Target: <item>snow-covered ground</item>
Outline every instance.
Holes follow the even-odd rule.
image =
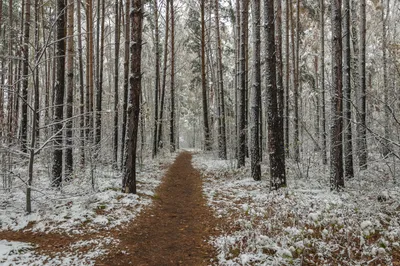
[[[250,176],[249,161],[247,167],[239,170],[235,168],[235,161],[231,160],[222,161],[211,155],[197,154],[193,159],[195,167],[201,169],[204,175],[204,192],[208,199],[209,205],[215,210],[216,216],[226,221],[222,235],[211,240],[218,250],[220,265],[393,265],[393,261],[400,262],[400,187],[393,179],[384,174],[385,166],[378,162],[369,164],[369,169],[359,173],[351,180],[346,180],[346,189],[339,193],[329,191],[329,169],[311,161],[311,160],[300,166],[288,160],[288,187],[277,191],[269,191],[268,166],[262,165],[263,176],[260,182],[253,181]]]
[[[119,229],[137,216],[145,206],[151,204],[155,189],[159,185],[168,165],[174,160],[174,155],[169,158],[145,162],[139,169],[137,175],[138,195],[121,193],[121,185],[122,177],[120,172],[111,170],[111,167],[98,165],[94,171],[89,171],[85,174],[77,175],[70,182],[66,184],[58,191],[51,187],[50,179],[45,176],[46,171],[38,164],[36,168],[32,194],[32,214],[26,215],[25,211],[25,188],[23,178],[13,180],[13,186],[11,190],[1,190],[0,197],[0,240],[3,232],[20,230],[37,232],[66,234],[73,237],[80,235],[93,234],[111,229]],[[50,256],[37,254],[34,250],[34,244],[1,240],[0,242],[0,265],[90,265],[94,263],[93,259],[107,252],[107,245],[114,244],[116,240],[110,237],[102,237],[84,241],[74,242],[67,246],[62,253]],[[26,168],[20,167],[12,170],[20,176],[26,176]],[[48,243],[52,246],[56,243]]]

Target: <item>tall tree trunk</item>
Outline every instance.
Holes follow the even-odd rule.
[[[104,26],[105,22],[105,7],[104,0],[98,0],[98,9],[99,13],[98,14],[100,21],[98,21],[98,25],[100,25],[101,37],[99,32],[96,37],[101,38],[97,42],[98,47],[97,56],[98,57],[97,68],[98,75],[97,76],[97,84],[96,105],[96,125],[95,142],[97,146],[98,152],[100,151],[101,141],[101,133],[102,115],[103,81],[103,71],[104,63],[103,65],[104,57],[104,48],[105,30]]]
[[[34,77],[34,85],[35,89],[40,87],[39,86],[39,75],[40,67],[39,69],[40,59],[39,37],[39,0],[35,0],[34,5],[34,9],[35,13],[34,18],[34,27],[35,31],[34,36],[35,56]],[[39,139],[40,135],[39,134],[39,129],[40,117],[38,112],[34,112],[33,114],[33,118],[32,118],[35,122],[36,123],[35,128],[36,132],[35,133],[35,138]],[[39,89],[37,94],[35,93],[33,94],[34,102],[34,109],[39,110]]]
[[[154,105],[154,123],[153,142],[153,146],[152,155],[153,159],[157,154],[158,150],[158,144],[157,142],[158,138],[157,131],[159,122],[158,119],[158,112],[160,79],[160,50],[159,31],[158,8],[158,1],[154,0],[154,12],[155,34],[155,57],[156,55],[155,72],[156,75],[155,80]]]
[[[215,16],[217,44],[218,51],[217,54],[218,78],[219,91],[218,116],[220,129],[219,130],[220,134],[218,136],[219,158],[223,159],[227,159],[226,136],[226,131],[225,108],[224,86],[223,75],[222,51],[222,45],[220,31],[219,9],[219,5],[218,0],[215,0]]]
[[[80,125],[79,123],[80,129],[80,162],[82,168],[85,164],[85,129],[84,131],[85,123],[85,111],[84,92],[85,86],[84,88],[83,56],[82,49],[83,51],[82,44],[82,33],[81,26],[82,28],[81,15],[81,4],[78,0],[77,8],[77,12],[78,36],[77,35],[78,41],[78,52],[79,74],[79,93],[80,97],[79,102],[80,106],[79,110],[80,118]]]
[[[299,12],[300,6],[300,2],[301,1],[297,0],[296,11],[296,43],[295,48],[294,67],[295,71],[294,72],[294,125],[294,158],[296,162],[300,162],[300,148],[301,144],[299,136],[300,132],[299,131],[299,118],[300,120],[299,113],[299,81],[300,73],[299,62],[300,58],[299,51],[300,28],[299,30],[300,22]],[[291,27],[294,28],[294,25]]]
[[[175,36],[174,5],[174,1],[170,0],[171,10],[171,78],[170,76],[171,80],[170,79],[171,85],[171,100],[170,121],[170,150],[171,152],[175,152],[176,148],[175,135],[175,42]]]
[[[322,161],[325,166],[327,163],[327,143],[326,138],[327,140],[326,121],[326,112],[325,89],[325,46],[324,42],[325,38],[325,28],[324,30],[325,20],[324,15],[325,9],[324,0],[320,0],[320,43],[321,47],[320,48],[320,81],[321,99],[322,105],[321,103],[322,113],[322,122],[321,120],[322,126]]]
[[[28,115],[27,111],[28,107],[28,92],[29,56],[30,29],[30,25],[31,21],[30,17],[31,11],[31,0],[25,0],[25,10],[23,44],[23,54],[22,77],[22,101],[21,108],[22,112],[21,117],[21,135],[22,151],[27,153],[27,131]]]
[[[240,89],[240,46],[241,40],[240,42],[241,36],[240,23],[241,19],[240,10],[240,0],[236,0],[236,7],[235,5],[236,13],[236,25],[235,52],[235,129],[236,137],[235,142],[236,140],[235,151],[235,158],[238,158],[239,148],[239,116],[238,114],[239,110],[238,106],[239,104],[238,93]]]
[[[278,95],[277,99],[278,103],[278,109],[279,115],[282,120],[283,125],[284,99],[283,74],[283,67],[282,44],[282,11],[281,0],[275,0],[276,5],[275,6],[275,32],[276,54],[276,63],[277,77],[276,82]]]
[[[280,116],[278,108],[278,89],[276,85],[276,59],[275,36],[274,13],[274,1],[264,0],[264,27],[265,31],[266,71],[267,108],[268,136],[268,147],[270,166],[270,186],[272,190],[275,190],[286,186],[285,157],[283,131],[283,122]]]
[[[67,10],[67,55],[67,86],[66,109],[66,117],[67,121],[66,128],[67,126],[66,139],[66,144],[67,148],[65,152],[65,173],[67,177],[71,175],[73,169],[72,138],[72,129],[73,103],[74,81],[74,0],[69,0]]]
[[[206,62],[205,45],[206,47],[205,38],[205,0],[201,0],[201,66],[202,92],[203,114],[203,120],[204,140],[205,150],[209,151],[212,147],[209,123],[208,118],[208,99],[207,95],[206,74]]]
[[[127,124],[127,114],[129,83],[129,60],[130,26],[130,8],[131,0],[126,0],[125,21],[125,33],[124,56],[124,73],[123,96],[123,102],[122,109],[123,115],[122,119],[121,142],[121,168],[125,168],[126,154],[126,149],[125,144]]]
[[[130,97],[129,101],[130,105],[128,111],[129,120],[127,138],[127,154],[126,165],[122,187],[124,192],[136,194],[136,156],[139,120],[140,106],[141,84],[141,60],[142,38],[143,8],[142,0],[133,0],[130,14],[131,20],[131,47],[130,51],[131,55]]]
[[[391,150],[389,141],[390,137],[390,116],[389,95],[389,91],[387,75],[388,70],[387,67],[387,50],[386,52],[387,46],[387,20],[389,8],[389,0],[387,0],[387,3],[385,7],[384,0],[381,0],[382,9],[381,13],[382,27],[382,37],[383,65],[383,69],[384,103],[384,122],[385,120],[384,127],[384,138],[382,152],[383,156],[385,157],[389,155]],[[386,17],[385,14],[385,9],[386,11]]]
[[[56,23],[57,27],[56,54],[56,77],[54,91],[55,97],[54,106],[54,139],[55,143],[53,171],[53,176],[52,185],[56,187],[60,187],[62,181],[63,159],[63,136],[62,132],[63,124],[63,115],[65,83],[65,34],[65,28],[66,24],[65,17],[65,4],[64,0],[57,0],[57,19]]]
[[[86,77],[87,79],[86,84],[87,88],[86,95],[86,136],[88,143],[92,143],[93,137],[93,105],[94,78],[93,67],[93,13],[92,15],[93,9],[92,0],[86,0],[87,7],[86,11],[87,23],[87,58],[86,65],[87,63]]]
[[[118,149],[119,139],[118,135],[119,119],[119,66],[120,44],[120,16],[122,15],[120,11],[119,0],[115,1],[115,12],[116,16],[115,21],[115,32],[114,39],[115,43],[114,74],[114,130],[113,149],[114,167],[117,168],[118,166]],[[122,6],[122,0],[121,3]]]
[[[331,157],[330,180],[331,190],[339,190],[344,187],[343,168],[343,143],[342,139],[343,121],[342,114],[343,116],[343,110],[342,103],[343,105],[342,92],[342,41],[341,18],[341,0],[332,0],[331,5],[332,43],[332,79],[331,114]]]
[[[250,144],[251,166],[251,174],[254,180],[261,180],[261,162],[260,153],[259,124],[260,116],[259,107],[261,95],[261,49],[260,45],[261,41],[260,26],[261,28],[260,15],[260,0],[252,0],[253,22],[253,56],[252,60],[253,64],[253,88],[251,100],[250,126],[251,134]]]
[[[352,138],[351,107],[351,65],[350,42],[350,0],[344,0],[344,24],[343,22],[344,31],[343,35],[344,41],[343,53],[344,63],[343,67],[344,71],[343,76],[344,106],[345,110],[344,129],[344,154],[345,174],[344,174],[346,178],[351,178],[354,176],[352,148],[353,145]]]
[[[169,4],[170,0],[166,0],[166,19],[165,40],[164,46],[163,75],[162,86],[161,90],[160,113],[158,121],[159,121],[158,134],[158,147],[161,148],[163,147],[163,132],[162,128],[163,124],[164,104],[165,100],[166,82],[168,55],[168,48],[169,26]]]
[[[285,15],[285,21],[286,19],[285,26],[286,31],[285,46],[285,56],[286,54],[285,63],[285,98],[284,103],[285,101],[284,129],[285,139],[284,137],[285,149],[285,153],[286,157],[289,157],[289,115],[290,117],[289,110],[289,103],[290,81],[290,48],[289,41],[290,37],[289,33],[290,29],[289,24],[290,26],[290,12],[289,14],[290,6],[290,1],[292,0],[286,0]]]
[[[242,0],[240,6],[241,10],[241,14],[240,27],[241,28],[240,35],[240,63],[239,67],[240,75],[240,85],[238,93],[238,98],[239,102],[238,107],[238,157],[238,162],[237,164],[238,168],[245,166],[246,148],[246,99],[246,56],[247,58],[246,49],[246,36],[247,32],[246,23],[248,20],[248,0]]]
[[[357,133],[358,131],[358,156],[360,169],[367,169],[367,151],[366,128],[366,5],[365,0],[360,0],[360,49],[359,60],[360,88],[357,99],[358,101],[357,105],[358,109]]]

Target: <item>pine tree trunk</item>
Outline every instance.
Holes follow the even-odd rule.
[[[143,8],[142,0],[133,0],[132,4],[130,18],[131,16],[131,50],[130,48],[131,60],[130,93],[128,113],[129,120],[127,136],[127,153],[126,166],[124,175],[122,188],[125,193],[132,193],[136,194],[136,156],[139,121],[140,106],[141,84],[141,61],[142,39]]]
[[[331,125],[331,157],[330,180],[331,190],[339,190],[344,187],[343,168],[343,143],[342,139],[343,121],[342,117],[343,113],[342,84],[342,41],[341,18],[341,0],[332,0],[331,4],[332,44],[332,76],[331,111],[332,120]]]
[[[165,100],[166,82],[168,55],[168,48],[169,26],[169,4],[170,0],[166,0],[166,18],[165,39],[164,48],[163,73],[162,86],[161,90],[160,109],[160,113],[158,121],[159,121],[158,134],[158,140],[157,142],[160,149],[163,147],[163,134],[162,136],[163,131],[162,127],[163,127],[164,105]]]
[[[171,152],[175,152],[176,148],[175,137],[175,42],[175,36],[174,5],[174,1],[170,0],[171,10],[171,78],[170,82],[171,88],[171,100],[170,121],[170,150]]]
[[[296,43],[295,48],[294,67],[295,71],[294,72],[294,138],[294,158],[296,162],[300,162],[300,148],[301,144],[299,134],[300,136],[299,127],[299,110],[301,106],[299,108],[299,81],[300,73],[299,62],[300,58],[299,51],[300,29],[300,18],[299,14],[300,4],[299,0],[297,0],[296,11]]]
[[[241,14],[240,25],[240,49],[239,58],[240,62],[239,67],[240,74],[239,79],[240,82],[238,94],[238,135],[238,160],[237,167],[240,168],[245,166],[246,148],[246,119],[246,80],[246,44],[246,37],[247,32],[246,23],[248,20],[248,0],[242,0],[240,7]]]
[[[321,44],[320,51],[320,82],[321,98],[322,106],[321,104],[322,112],[322,122],[321,120],[322,126],[322,161],[325,166],[327,163],[327,145],[326,116],[326,112],[325,89],[325,46],[324,42],[325,38],[325,31],[324,27],[325,21],[324,15],[325,9],[324,0],[320,0],[320,46]]]
[[[260,26],[261,28],[260,13],[260,0],[252,0],[253,22],[253,56],[252,60],[253,64],[253,87],[251,100],[250,119],[250,127],[251,135],[250,144],[251,166],[251,174],[254,180],[258,181],[261,180],[261,164],[260,151],[259,124],[260,116],[259,107],[261,95],[261,50],[260,45],[261,41]]]
[[[219,10],[219,5],[218,0],[215,0],[215,16],[217,44],[218,51],[217,54],[218,80],[219,90],[218,114],[219,124],[220,129],[219,130],[220,134],[218,135],[219,157],[222,159],[227,159],[226,136],[226,131],[225,108],[224,85],[223,75],[222,52],[222,47],[220,31]]]
[[[114,130],[113,149],[114,167],[117,168],[118,166],[118,151],[119,137],[118,133],[119,121],[119,67],[120,45],[120,23],[121,25],[120,18],[121,14],[120,9],[119,0],[115,1],[115,12],[116,16],[115,21],[115,32],[114,39],[115,43],[114,74]],[[122,7],[122,0],[121,5]]]
[[[343,25],[344,31],[343,36],[344,40],[343,55],[344,60],[343,71],[344,69],[343,78],[344,104],[345,111],[344,112],[345,117],[344,122],[344,154],[345,174],[344,174],[346,178],[351,178],[354,176],[353,161],[353,157],[352,153],[353,151],[351,114],[351,65],[350,42],[350,0],[344,0],[344,21]]]
[[[283,122],[279,114],[278,105],[278,89],[276,85],[276,57],[275,38],[274,11],[274,1],[264,0],[264,27],[265,31],[266,71],[267,108],[268,136],[268,147],[270,166],[270,186],[272,190],[275,190],[286,186],[285,159],[283,128]]]
[[[93,9],[92,0],[86,0],[87,8],[86,12],[87,22],[87,44],[86,77],[87,81],[86,82],[87,89],[86,94],[86,134],[87,144],[92,143],[93,137],[93,104],[94,79],[93,66],[93,13],[92,15]]]
[[[62,132],[63,124],[63,115],[65,83],[65,34],[65,28],[66,24],[65,17],[65,4],[64,0],[57,0],[57,18],[56,23],[57,29],[56,52],[56,77],[54,91],[55,98],[54,101],[54,138],[55,144],[53,170],[53,176],[52,185],[59,188],[61,185],[63,173],[62,174],[63,166],[63,136]]]
[[[358,149],[359,165],[360,169],[367,169],[367,151],[366,128],[366,5],[365,0],[360,0],[360,50],[359,59],[360,89],[357,96],[358,101],[357,105],[359,109],[358,116],[357,126],[358,138]]]
[[[70,176],[73,170],[72,137],[72,127],[73,105],[74,79],[74,41],[73,37],[74,33],[74,0],[69,0],[67,10],[67,51],[67,87],[66,110],[66,119],[68,120],[66,125],[67,129],[66,136],[66,144],[67,148],[65,152],[65,173],[67,177]]]
[[[284,128],[285,140],[284,138],[285,146],[285,157],[289,157],[289,118],[290,114],[289,111],[289,107],[290,77],[290,50],[289,39],[290,39],[289,35],[290,27],[289,28],[290,22],[290,1],[292,0],[286,0],[285,17],[286,21],[285,26],[286,30],[285,47],[285,52],[286,56],[285,61],[286,61],[285,66],[286,66],[285,77],[285,115]]]
[[[21,135],[22,151],[27,153],[27,134],[28,112],[27,114],[28,108],[28,83],[29,75],[28,77],[29,71],[29,51],[30,33],[30,29],[31,17],[30,19],[31,11],[31,0],[25,0],[25,13],[24,24],[23,47],[23,54],[22,77],[22,93],[21,91],[22,96],[21,113],[22,111],[21,118]]]
[[[206,80],[206,60],[205,45],[206,47],[205,38],[205,0],[201,0],[201,61],[202,93],[203,114],[204,146],[206,151],[210,151],[212,147],[209,123],[208,118],[208,100]]]
[[[153,141],[153,145],[152,156],[153,158],[157,155],[158,151],[158,145],[157,141],[158,137],[157,132],[159,122],[158,119],[158,112],[160,81],[160,50],[159,31],[158,8],[158,1],[154,0],[154,6],[155,40],[155,57],[156,62],[155,67],[155,81],[154,104],[154,124]]]
[[[127,120],[128,93],[129,91],[129,60],[130,26],[130,8],[131,0],[126,0],[125,13],[125,32],[124,55],[124,73],[123,96],[123,102],[122,109],[123,115],[122,119],[121,142],[121,168],[125,168],[126,158],[126,149],[125,144],[126,140]]]
[[[386,7],[383,0],[381,0],[382,9],[381,13],[382,27],[382,37],[383,65],[383,69],[384,103],[384,122],[385,120],[384,127],[384,139],[383,143],[382,152],[383,156],[386,157],[390,154],[391,149],[389,141],[390,137],[390,116],[389,95],[389,91],[387,75],[388,70],[387,67],[387,25],[386,27],[389,8],[389,0]],[[386,10],[386,17],[385,14],[385,9]]]
[[[81,15],[81,4],[77,4],[77,11],[78,37],[77,35],[78,41],[78,52],[79,74],[79,93],[80,97],[79,102],[80,106],[79,110],[80,118],[80,125],[79,123],[80,129],[80,164],[82,168],[85,164],[85,129],[84,131],[85,123],[85,111],[84,92],[84,88],[83,56],[82,49],[83,51],[82,42],[82,33],[81,26],[82,28]]]

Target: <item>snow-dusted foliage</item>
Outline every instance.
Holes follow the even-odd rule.
[[[204,177],[204,192],[217,217],[223,219],[222,235],[211,240],[218,250],[218,258],[221,265],[364,265],[373,262],[383,265],[392,265],[392,260],[399,259],[400,249],[400,187],[391,180],[384,179],[380,173],[379,164],[369,166],[369,170],[358,174],[353,180],[346,180],[346,187],[343,192],[338,193],[329,191],[329,171],[318,164],[308,166],[308,176],[299,177],[295,164],[288,166],[288,187],[275,192],[270,192],[267,167],[263,165],[263,176],[261,182],[252,181],[249,168],[237,170],[230,161],[222,161],[199,155],[194,158],[195,165],[203,170]]]

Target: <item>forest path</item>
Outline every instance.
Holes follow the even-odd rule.
[[[194,265],[198,266],[211,264],[211,259],[216,258],[216,253],[211,245],[207,241],[211,235],[216,234],[217,221],[208,207],[202,193],[202,182],[200,172],[194,168],[191,163],[192,155],[188,152],[181,152],[167,171],[162,183],[157,190],[154,199],[154,204],[138,217],[119,234],[114,237],[120,240],[119,244],[111,249],[107,256],[98,259],[95,265]]]

